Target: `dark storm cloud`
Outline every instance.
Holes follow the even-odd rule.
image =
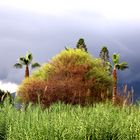
[[[139,37],[140,31],[140,27],[138,24],[134,23],[111,21],[100,15],[96,13],[92,12],[88,13],[84,11],[74,12],[66,14],[62,16],[57,16],[38,14],[34,14],[30,12],[24,11],[17,9],[12,9],[5,7],[0,9],[0,62],[1,66],[0,73],[0,79],[7,81],[13,81],[19,83],[23,78],[24,74],[24,70],[19,70],[13,69],[13,65],[16,61],[18,57],[25,54],[29,50],[33,53],[35,61],[42,63],[47,61],[56,54],[63,49],[65,45],[75,47],[76,41],[81,37],[85,38],[88,49],[94,56],[98,56],[101,46],[106,45],[109,49],[111,54],[115,52],[120,53],[122,60],[129,62],[130,69],[124,72],[120,73],[121,76],[120,81],[124,81],[131,82],[136,80],[140,80],[139,68],[140,70],[139,53],[140,48],[139,46],[140,42]]]

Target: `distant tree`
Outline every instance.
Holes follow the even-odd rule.
[[[86,46],[83,38],[80,38],[78,42],[77,43],[76,48],[85,50],[87,53],[87,47]]]
[[[126,70],[124,69],[128,68],[128,66],[127,62],[121,62],[120,64],[120,55],[118,54],[114,54],[112,55],[113,69],[113,77],[114,81],[113,88],[113,93],[112,100],[114,104],[116,102],[117,88],[117,70]]]
[[[99,56],[102,60],[103,62],[103,66],[106,66],[108,71],[109,71],[110,75],[112,72],[112,67],[109,60],[110,56],[109,58],[109,51],[107,47],[105,46],[103,46],[100,52]]]
[[[109,62],[109,52],[106,46],[103,46],[101,50],[99,55],[102,60],[103,60],[104,64],[106,63],[104,62]]]
[[[31,53],[26,53],[26,56],[24,57],[20,57],[18,61],[19,62],[15,64],[14,67],[17,68],[23,68],[21,67],[26,66],[25,74],[25,78],[28,77],[29,77],[29,65],[31,64],[32,69],[33,68],[40,67],[40,64],[38,63],[32,63],[33,57]]]

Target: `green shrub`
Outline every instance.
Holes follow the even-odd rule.
[[[51,64],[47,63],[47,64],[42,65],[40,68],[33,72],[32,78],[33,77],[38,78],[43,80],[47,80],[53,71],[53,68]]]
[[[106,93],[108,89],[112,86],[112,78],[108,73],[108,72],[105,67],[103,67],[101,60],[93,57],[88,53],[79,49],[68,49],[70,50],[65,50],[61,52],[53,58],[52,59],[49,64],[45,64],[40,68],[33,73],[32,77],[39,80],[43,80],[46,81],[47,85],[47,91],[46,89],[44,93],[44,88],[43,86],[41,97],[41,103],[44,105],[49,105],[53,103],[54,102],[61,101],[66,103],[79,104],[83,105],[91,103],[98,101],[101,101],[103,96],[101,96],[102,94],[106,98]],[[30,81],[29,87],[26,83],[28,82],[22,82],[21,87],[25,90],[20,90],[20,93],[23,95],[29,94],[28,97],[30,97],[35,98],[32,96],[30,96],[30,94],[35,95],[36,91],[36,89],[32,88],[35,86],[33,86],[36,81],[37,80],[30,80],[30,77],[29,79],[24,81]],[[28,87],[30,90],[30,92],[27,92]]]

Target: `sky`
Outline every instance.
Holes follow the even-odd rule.
[[[136,89],[136,94],[138,95],[139,86],[140,82],[140,75],[139,71],[140,67],[140,54],[139,56],[140,48],[140,7],[139,9],[140,1],[138,0],[0,0],[0,66],[0,88],[7,89],[12,92],[17,89],[17,85],[19,85],[24,77],[24,69],[14,69],[13,66],[17,61],[20,56],[24,56],[28,50],[33,53],[34,60],[42,64],[48,62],[52,57],[60,52],[65,46],[74,47],[79,38],[84,38],[87,46],[88,50],[93,56],[98,57],[102,46],[107,46],[111,55],[114,53],[119,53],[122,61],[127,61],[129,65],[129,69],[125,71],[119,73],[119,83],[127,83],[132,86]]]

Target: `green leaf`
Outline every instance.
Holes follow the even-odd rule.
[[[26,65],[26,58],[24,57],[20,57],[19,59],[19,63],[23,65]]]
[[[120,59],[120,55],[118,54],[113,54],[112,56],[112,60],[114,64],[115,66],[115,64],[119,64]]]
[[[120,64],[117,64],[115,65],[118,70],[120,69]]]
[[[127,62],[123,62],[119,64],[116,64],[116,68],[119,70],[126,70],[124,69],[129,68]]]
[[[31,67],[34,68],[35,68],[42,66],[38,63],[33,63]]]
[[[22,64],[18,63],[17,63],[13,66],[16,68],[22,68]]]
[[[128,63],[127,62],[123,62],[119,64],[120,66],[120,70],[125,70],[123,69],[129,68],[128,65]]]
[[[33,59],[33,57],[31,53],[29,54],[27,54],[27,59],[30,61],[34,60]]]
[[[32,53],[27,52],[26,55],[25,59],[26,57],[26,65],[32,64],[31,63],[33,59]]]

